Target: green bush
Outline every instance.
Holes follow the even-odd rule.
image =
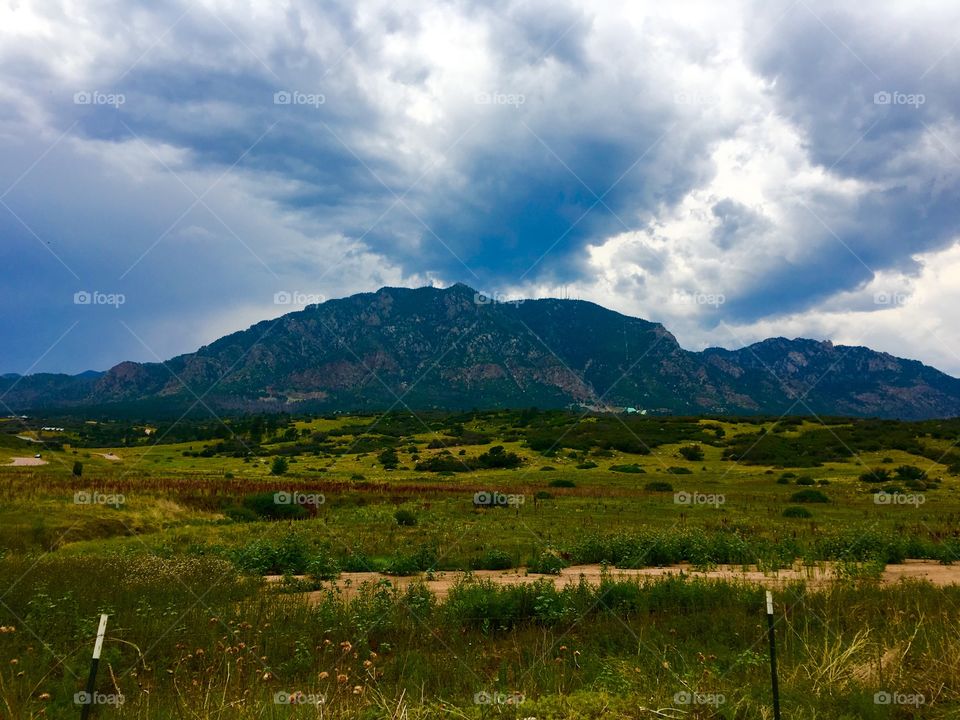
[[[576,483],[571,480],[563,478],[557,478],[549,483],[549,487],[564,488],[572,488],[576,487]]]
[[[591,461],[580,462],[576,467],[578,469],[592,469],[598,467],[598,464]]]
[[[784,509],[782,516],[786,518],[797,518],[806,519],[812,517],[812,513],[806,508],[798,506],[791,506]]]
[[[486,452],[477,457],[476,462],[479,467],[486,469],[502,468],[503,469],[510,469],[518,467],[522,464],[522,458],[516,453],[505,451],[503,446],[498,445],[491,448]]]
[[[796,484],[802,486],[811,486],[815,485],[815,479],[808,475],[803,475],[805,476],[798,477],[795,481]]]
[[[289,465],[288,460],[282,456],[276,456],[271,465],[270,474],[277,476],[282,475],[287,472]]]
[[[679,448],[678,452],[682,457],[689,461],[694,462],[702,461],[704,458],[704,454],[702,448],[698,445],[690,445]]]
[[[512,568],[514,564],[512,556],[507,551],[496,549],[489,549],[481,557],[476,559],[471,562],[471,568],[478,570],[504,570]]]
[[[398,509],[394,514],[394,518],[399,526],[406,526],[410,527],[418,525],[416,516],[412,511],[405,509]]]
[[[609,468],[611,472],[627,473],[636,474],[646,472],[644,468],[634,462],[633,464],[627,464],[613,465]]]
[[[806,489],[795,493],[791,497],[791,502],[804,503],[828,503],[829,499],[825,494],[818,490],[812,489]]]
[[[340,570],[338,562],[327,549],[322,549],[313,556],[309,561],[306,568],[307,575],[316,580],[327,580],[334,579],[339,576]]]
[[[307,510],[302,505],[291,503],[277,503],[277,493],[266,492],[246,496],[241,500],[242,507],[254,513],[260,518],[274,520],[284,520],[301,519],[308,516]]]
[[[667,468],[667,472],[674,475],[679,475],[692,474],[692,472],[689,468],[677,466],[672,466]]]
[[[562,569],[568,566],[557,551],[548,548],[540,551],[533,557],[527,568],[530,573],[539,574],[559,575]]]
[[[645,490],[653,492],[673,492],[673,487],[670,483],[663,481],[653,481],[648,483],[644,487]]]
[[[859,476],[859,480],[866,483],[877,484],[889,481],[891,477],[891,473],[889,470],[882,468],[874,468],[863,473]]]

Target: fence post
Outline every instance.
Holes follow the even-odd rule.
[[[768,626],[768,632],[770,652],[771,680],[773,700],[774,720],[781,720],[778,680],[775,636],[773,598],[772,592],[768,590],[766,593],[766,610]]]
[[[88,677],[85,696],[84,698],[86,702],[82,705],[81,716],[81,720],[87,720],[90,714],[91,707],[94,703],[95,683],[107,625],[108,617],[107,613],[101,615],[91,663],[90,672]]]

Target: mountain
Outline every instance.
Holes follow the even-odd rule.
[[[217,408],[221,411],[301,411],[531,407],[634,408],[652,413],[697,414],[733,413],[854,415],[914,419],[960,415],[960,381],[925,365],[861,347],[848,347],[810,340],[774,338],[735,351],[713,348],[700,352],[685,351],[662,325],[617,313],[587,301],[550,299],[495,303],[461,283],[448,288],[388,288],[331,301],[258,324],[162,364],[123,362],[103,374],[8,376],[0,378],[0,399],[11,410],[86,408],[195,409]]]

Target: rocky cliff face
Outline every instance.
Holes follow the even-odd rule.
[[[771,339],[736,351],[712,349],[699,353],[685,351],[662,325],[628,317],[588,302],[550,299],[508,303],[483,302],[471,288],[457,284],[448,289],[422,288],[414,290],[391,288],[332,301],[256,325],[163,364],[123,362],[99,377],[50,375],[0,379],[0,391],[7,405],[21,409],[158,402],[189,406],[201,395],[205,404],[226,409],[326,410],[449,409],[534,406],[608,408],[629,406],[660,413],[807,413],[916,418],[960,415],[960,381],[927,366],[860,347],[846,347],[806,340]]]

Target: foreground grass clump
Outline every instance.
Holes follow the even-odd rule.
[[[761,587],[674,577],[645,581],[620,579],[610,571],[596,587],[582,581],[560,589],[545,581],[510,587],[464,578],[441,601],[417,583],[402,591],[379,582],[346,592],[337,586],[314,595],[311,601],[238,576],[220,559],[176,560],[133,554],[98,558],[28,558],[0,560],[0,585],[10,589],[0,620],[0,713],[13,718],[76,718],[72,697],[82,688],[98,612],[112,615],[97,692],[125,696],[120,716],[134,718],[232,718],[317,717],[322,699],[323,717],[364,718],[508,717],[606,718],[614,707],[626,717],[644,717],[640,707],[686,709],[676,701],[687,691],[723,699],[703,717],[770,717]],[[867,568],[850,565],[849,581],[815,592],[797,584],[776,592],[783,704],[790,718],[888,718],[890,708],[873,703],[874,694],[886,692],[924,696],[915,717],[948,718],[959,709],[960,625],[956,613],[960,588],[937,589],[921,583],[881,587]],[[293,696],[303,702],[277,705]]]

